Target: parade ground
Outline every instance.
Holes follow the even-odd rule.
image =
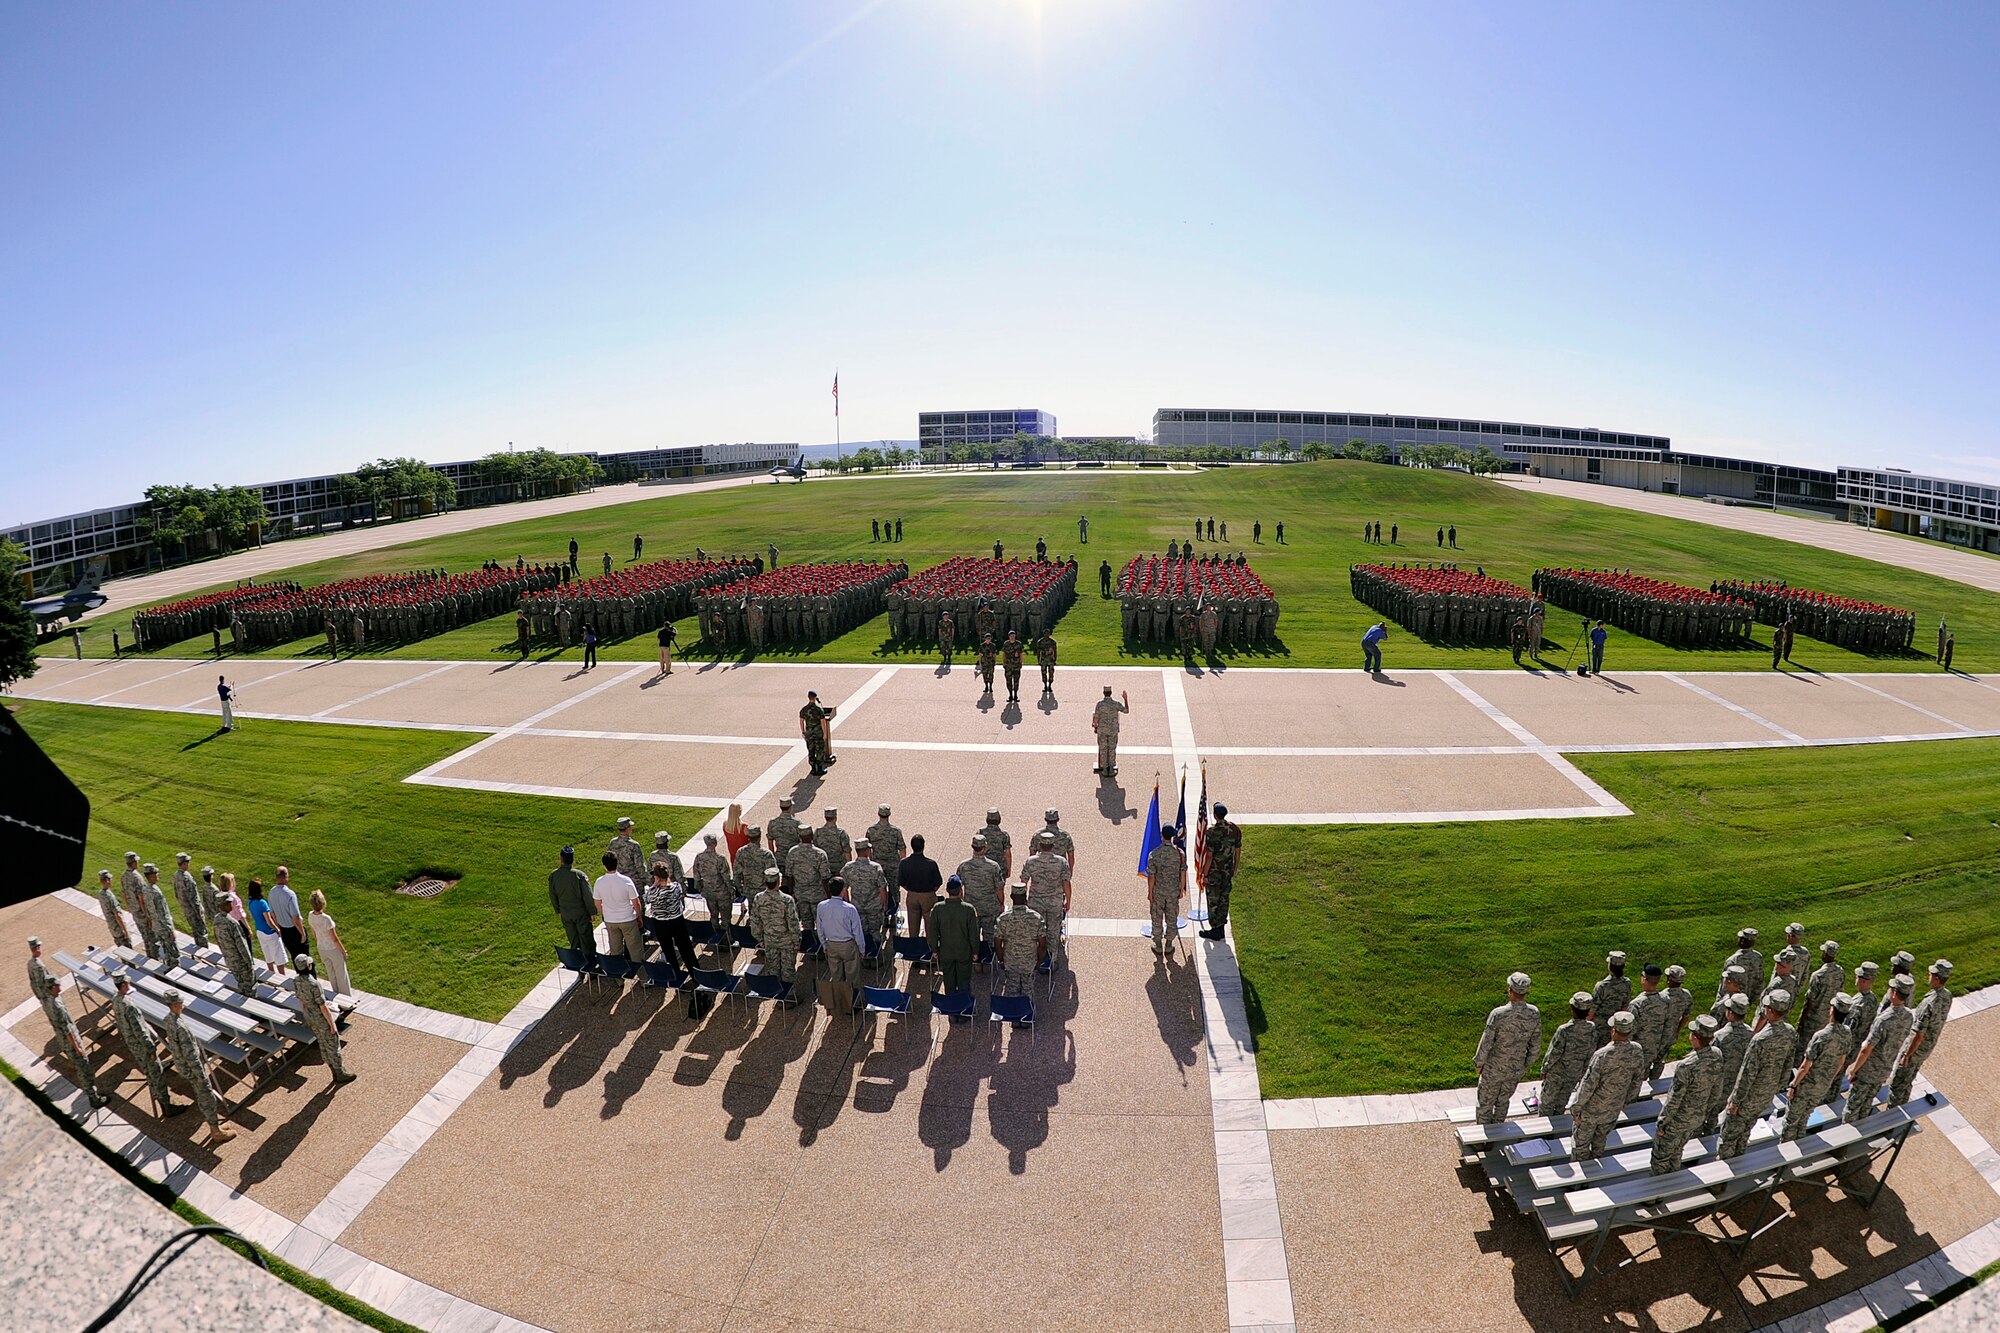
[[[1532,1221],[1466,1184],[1444,1119],[1470,1089],[1265,1099],[1236,942],[1184,935],[1165,963],[1153,959],[1136,859],[1156,780],[1170,821],[1184,773],[1230,804],[1251,848],[1289,826],[1627,820],[1635,799],[1582,771],[1593,755],[1983,743],[2000,734],[2000,680],[1957,673],[1616,672],[1593,680],[1548,671],[1064,668],[1055,698],[983,699],[972,670],[909,665],[683,663],[666,679],[645,663],[270,660],[234,663],[239,731],[217,737],[210,663],[47,660],[17,697],[178,720],[201,764],[227,764],[231,745],[296,728],[439,732],[443,756],[399,776],[403,784],[602,809],[695,811],[714,829],[732,800],[758,823],[788,794],[809,823],[828,805],[857,833],[883,801],[948,869],[996,805],[1021,857],[1045,807],[1057,807],[1078,848],[1068,967],[1041,984],[1033,1031],[934,1022],[921,969],[912,1015],[856,1020],[731,1003],[701,1021],[659,992],[548,973],[525,985],[498,1023],[370,992],[366,966],[347,1050],[358,1080],[334,1093],[318,1063],[294,1067],[243,1102],[236,1141],[211,1149],[194,1118],[156,1122],[132,1068],[111,1058],[112,1107],[83,1119],[94,1134],[207,1212],[371,1305],[427,1328],[893,1329],[934,1321],[972,1329],[1680,1329],[1861,1328],[2000,1259],[2000,1111],[1991,1053],[2000,1039],[1995,987],[1963,994],[1927,1075],[1954,1103],[1916,1134],[1873,1210],[1808,1194],[1743,1263],[1685,1236],[1631,1250],[1632,1265],[1570,1301]],[[60,1098],[46,1023],[16,972],[0,982],[0,1055]],[[9,939],[39,933],[52,953],[104,942],[94,900],[67,891],[0,912]],[[1088,709],[1106,686],[1131,698],[1114,779],[1096,776]],[[835,708],[836,767],[813,779],[796,729],[806,688]],[[1497,991],[1499,977],[1363,973],[1325,985]],[[585,861],[612,829],[579,826],[573,836]],[[539,928],[544,962],[561,932],[552,914]],[[546,863],[508,870],[538,888]]]

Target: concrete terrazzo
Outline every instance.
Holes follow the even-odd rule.
[[[1615,681],[1548,672],[1538,675],[1484,672],[1463,674],[1458,678],[1545,742],[1559,747],[1622,744],[1723,744],[1737,742],[1768,742],[1777,739],[1773,731],[1657,673],[1618,675]]]
[[[1430,672],[1390,673],[1376,678],[1359,672],[1310,672],[1231,670],[1183,678],[1193,727],[1203,747],[1502,746],[1520,743]]]
[[[1835,677],[1796,673],[1790,676],[1734,675],[1715,673],[1685,673],[1684,679],[1750,711],[1769,722],[1810,740],[1951,732],[1954,728],[1911,708]],[[1894,677],[1870,684],[1893,694],[1897,684]]]

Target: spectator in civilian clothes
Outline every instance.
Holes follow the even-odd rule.
[[[349,975],[347,951],[337,932],[336,923],[326,911],[327,901],[323,892],[314,889],[309,896],[311,910],[308,921],[312,930],[320,972],[338,994],[350,995],[354,992]]]
[[[271,907],[261,880],[253,878],[249,886],[249,912],[260,950],[265,960],[279,975],[283,975],[287,967],[286,946],[271,916]]]
[[[608,851],[600,859],[606,872],[593,884],[593,895],[598,915],[605,925],[610,953],[624,952],[633,963],[644,961],[646,950],[638,918],[640,903],[639,893],[631,879],[618,871],[618,856]]]
[[[849,900],[846,883],[841,877],[835,876],[827,882],[827,897],[818,904],[815,913],[815,926],[824,951],[827,991],[825,998],[830,1014],[851,1013],[853,1008],[853,987],[859,983],[861,960],[865,937],[863,922],[858,911]]]
[[[280,864],[275,870],[275,882],[268,895],[271,920],[279,932],[286,947],[286,957],[291,958],[308,953],[302,912],[299,900],[289,881],[288,868]]]
[[[658,944],[665,960],[690,971],[697,966],[695,949],[691,933],[685,918],[685,887],[675,879],[671,865],[663,857],[651,863],[649,882],[643,893],[645,928]]]
[[[905,896],[907,913],[906,934],[912,937],[925,936],[928,915],[937,902],[937,893],[943,882],[938,864],[925,855],[925,839],[921,834],[911,837],[909,855],[900,862],[898,882]]]

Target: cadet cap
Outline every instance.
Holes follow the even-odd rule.
[[[792,809],[795,803],[793,798],[789,796],[780,797],[779,803],[782,809]]]
[[[1516,971],[1508,976],[1506,984],[1508,989],[1513,993],[1526,994],[1531,986],[1531,979],[1527,973]]]
[[[972,845],[976,847],[984,847],[987,841],[983,833],[975,833],[972,838]]]
[[[185,852],[180,852],[176,854],[176,863],[185,864],[190,863],[191,859],[189,854]]]
[[[823,809],[822,813],[824,818],[836,818],[838,814],[838,808],[834,806],[828,806]]]
[[[31,948],[37,948],[41,947],[42,942],[39,936],[30,936],[27,942]]]
[[[1855,1002],[1855,997],[1845,993],[1835,995],[1831,1003],[1835,1013],[1846,1014],[1851,1010]]]
[[[1025,902],[1028,894],[1028,889],[1025,883],[1017,883],[1010,886],[1010,897],[1016,901]]]
[[[1912,965],[1915,960],[1914,955],[1905,950],[1900,950],[1892,956],[1891,963],[1892,967]]]
[[[1612,951],[1607,956],[1607,964],[1623,964],[1626,960],[1626,955],[1624,951]]]
[[[1793,997],[1791,991],[1781,988],[1766,991],[1762,997],[1762,1006],[1773,1010],[1781,1014],[1788,1012],[1792,1004]]]
[[[878,806],[878,815],[885,817],[891,815],[891,807],[885,803]]]
[[[760,839],[763,833],[762,825],[745,825],[745,834],[753,841]]]
[[[1856,978],[1874,978],[1879,971],[1879,964],[1872,961],[1865,961],[1856,968]]]
[[[141,866],[142,873],[157,874],[158,869],[155,863],[147,862]]]
[[[990,807],[986,813],[986,818],[989,823],[998,823],[1001,817],[1001,810],[997,807]]]
[[[1952,974],[1953,964],[1948,960],[1940,958],[1933,963],[1929,970],[1931,974],[1947,978]]]
[[[1803,924],[1799,922],[1789,923],[1786,929],[1786,935],[1801,935],[1805,933],[1805,928]]]
[[[781,874],[777,867],[773,866],[766,869],[764,873],[764,878],[767,883],[775,883],[780,880]]]
[[[712,846],[718,842],[718,836],[713,833],[704,834],[704,842]]]
[[[1840,947],[1837,941],[1827,940],[1822,943],[1820,950],[1823,957],[1830,958],[1838,953]]]
[[[212,875],[215,869],[210,865],[204,865],[200,872],[205,875]],[[108,871],[101,873],[108,875]]]
[[[1045,820],[1052,822],[1058,821],[1060,817],[1060,812],[1058,808],[1052,807],[1045,809],[1044,814]]]
[[[1719,1029],[1720,1025],[1713,1015],[1705,1013],[1696,1017],[1691,1024],[1692,1031],[1705,1037],[1712,1038]]]
[[[1914,979],[1907,974],[1898,974],[1892,978],[1889,984],[1892,991],[1908,994],[1914,990]]]
[[[1579,991],[1572,994],[1570,1001],[1572,1008],[1587,1010],[1591,1008],[1594,1002],[1591,993]]]
[[[631,817],[620,816],[616,822],[616,826],[622,829],[629,829],[635,824]]]
[[[101,869],[98,873],[99,880],[108,880],[112,878],[112,871],[108,869]]]
[[[1756,927],[1746,927],[1737,932],[1738,943],[1754,943],[1760,934]]]
[[[872,849],[872,843],[870,839],[866,837],[859,837],[854,840],[855,849],[868,848]]]
[[[672,841],[670,832],[663,830],[659,830],[655,834],[656,845],[663,846],[670,846]]]
[[[1722,1004],[1733,1016],[1740,1016],[1748,1013],[1749,1003],[1749,997],[1741,992],[1723,997]]]
[[[1686,978],[1686,969],[1680,965],[1670,965],[1664,971],[1664,977],[1670,984],[1677,984]]]
[[[1054,843],[1054,833],[1045,830],[1038,834],[1037,840],[1040,845],[1052,847]]]
[[[133,851],[129,851],[123,855],[125,860],[128,864],[139,861],[139,854]]]
[[[1609,1021],[1610,1028],[1615,1032],[1629,1034],[1635,1029],[1635,1019],[1628,1010],[1620,1010],[1612,1015]]]
[[[1741,965],[1731,965],[1724,970],[1724,981],[1733,981],[1740,985],[1746,982],[1748,975],[1747,969]]]
[[[160,997],[163,1002],[171,1005],[177,1003],[184,1003],[184,997],[179,989],[169,987],[162,991]]]

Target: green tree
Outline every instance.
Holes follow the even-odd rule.
[[[1335,447],[1323,441],[1311,441],[1303,448],[1303,456],[1306,461],[1321,461],[1331,456]]]
[[[1473,473],[1481,475],[1497,473],[1505,469],[1505,461],[1489,447],[1482,444],[1469,458],[1467,465]]]
[[[863,446],[847,456],[848,465],[865,473],[871,472],[885,465],[882,453],[872,446]]]
[[[10,688],[17,682],[32,676],[37,671],[34,622],[26,608],[19,571],[26,562],[26,554],[22,547],[0,537],[0,692]]]

